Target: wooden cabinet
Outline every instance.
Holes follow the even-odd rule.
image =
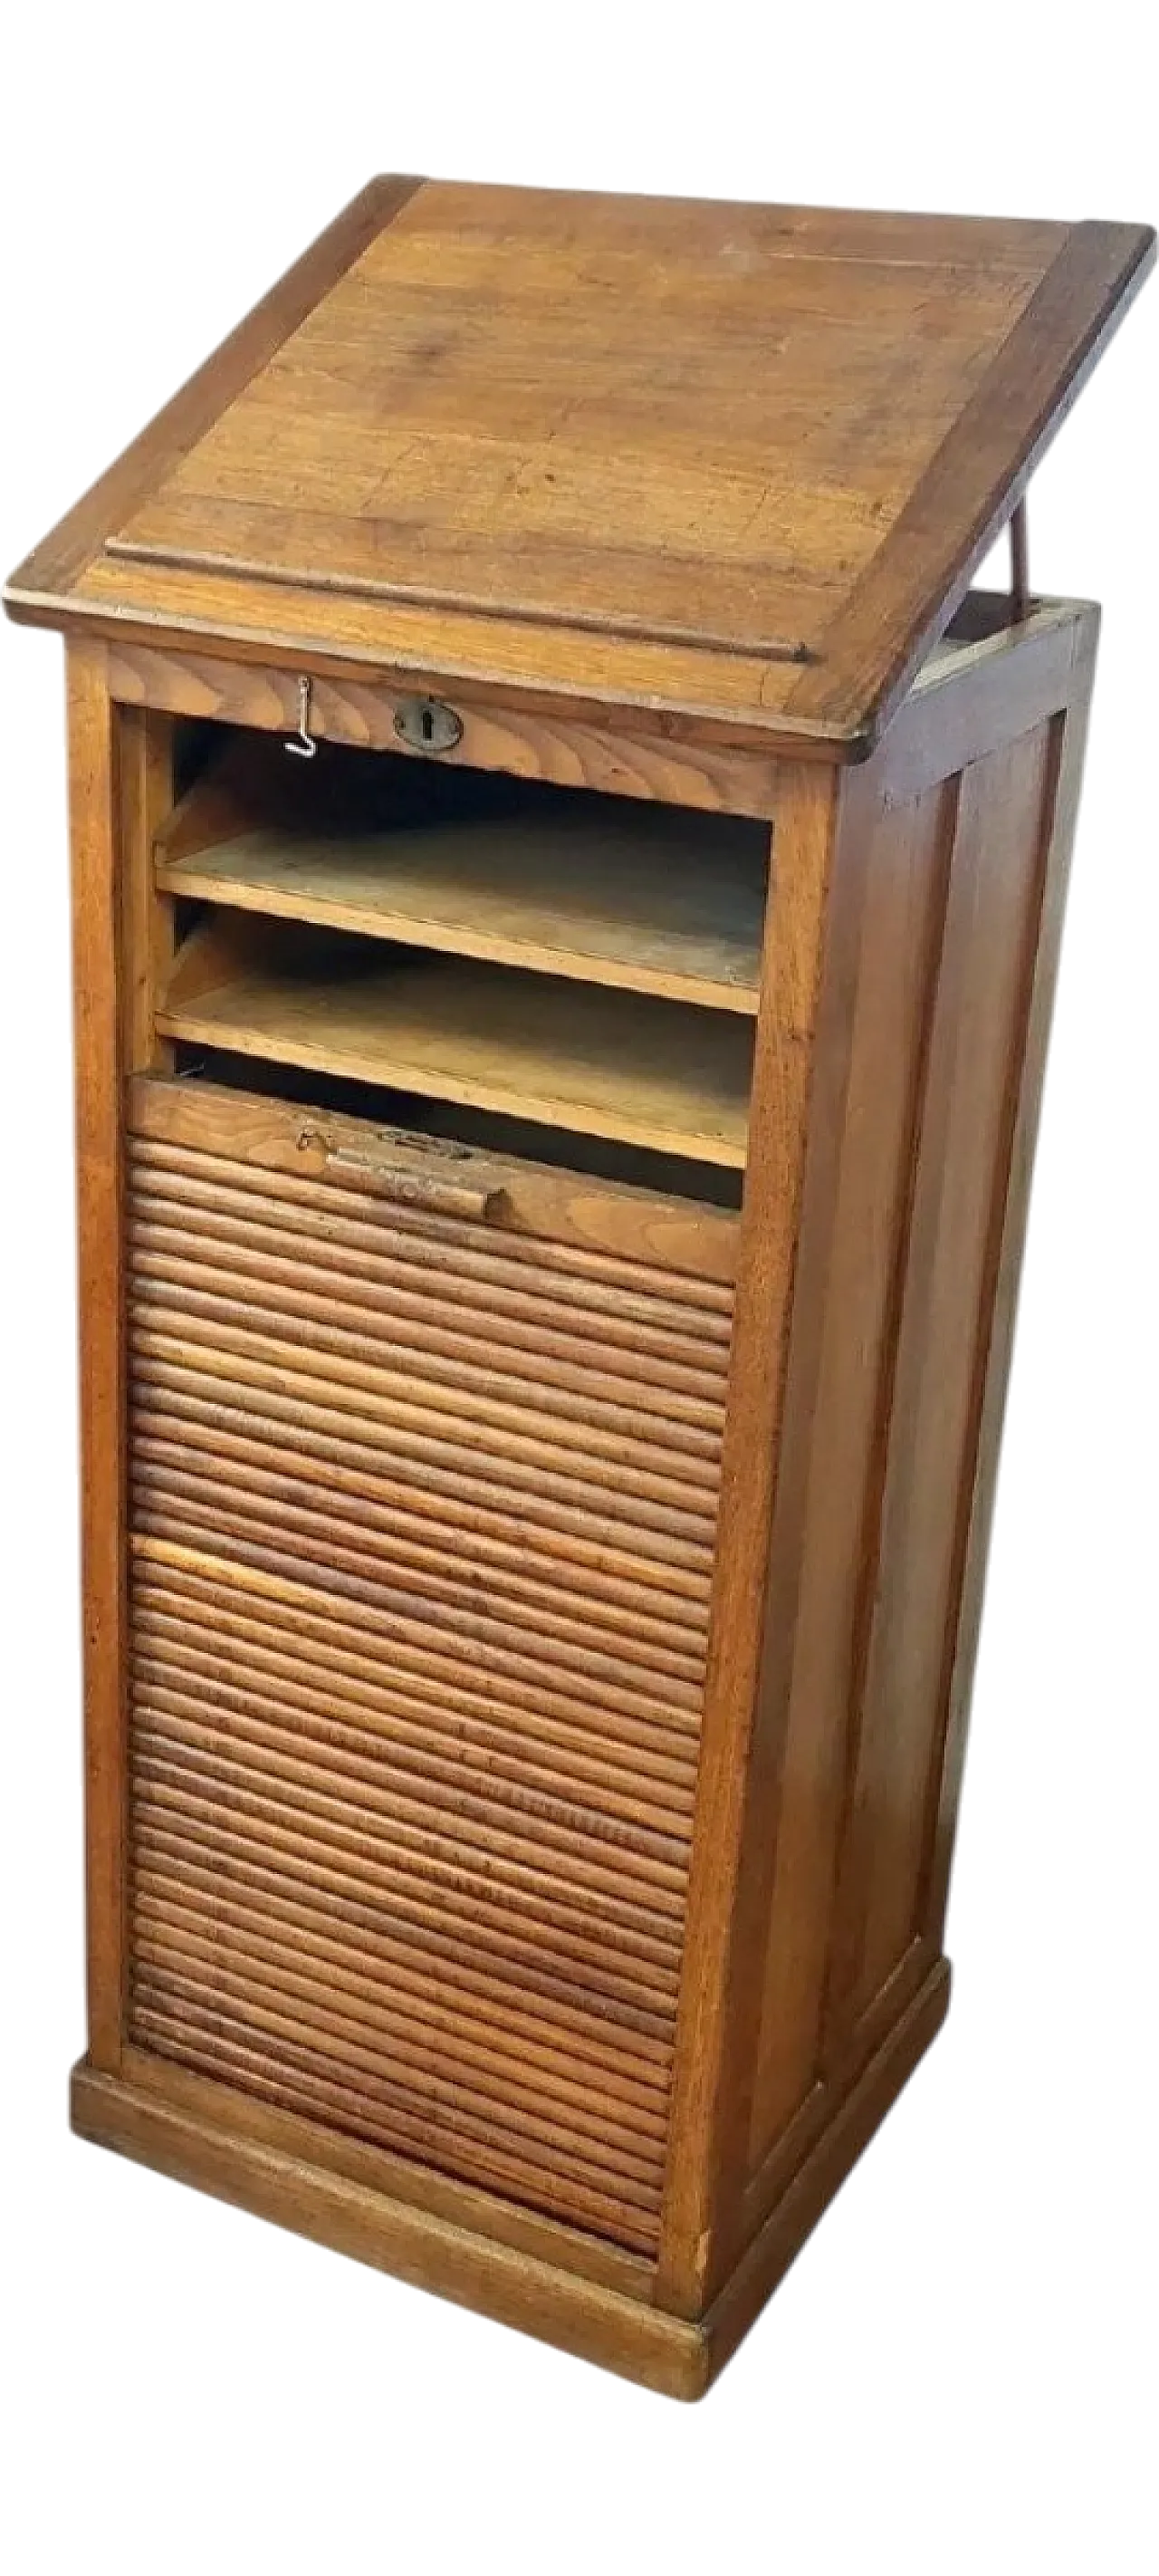
[[[11,582],[9,611],[67,634],[76,935],[90,2032],[72,2103],[82,2133],[677,2395],[699,2395],[754,2316],[944,2018],[946,1893],[1033,1143],[1098,614],[1027,596],[1021,518],[1012,598],[969,591],[970,577],[1149,260],[1152,236],[1123,226],[987,224],[388,182],[368,189]]]

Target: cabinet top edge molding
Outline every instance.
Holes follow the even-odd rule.
[[[591,194],[384,176],[361,192],[12,576],[4,601],[14,618],[76,630],[152,629],[253,657],[352,657],[366,668],[413,672],[451,694],[460,683],[618,709],[695,732],[856,758],[871,749],[1155,258],[1155,233],[1142,226],[911,215]]]

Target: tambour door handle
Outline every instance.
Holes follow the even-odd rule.
[[[333,1146],[320,1131],[306,1128],[298,1138],[300,1150],[316,1149],[323,1157],[323,1177],[415,1209],[475,1221],[495,1221],[505,1213],[508,1193],[500,1186],[482,1186],[430,1169],[411,1170],[344,1147]]]

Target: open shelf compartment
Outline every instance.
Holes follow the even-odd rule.
[[[740,1168],[745,1160],[754,1025],[738,1015],[702,1010],[457,957],[413,950],[299,924],[222,911],[211,915],[181,948],[157,1028],[166,1037],[418,1094],[704,1162]]]
[[[178,805],[156,844],[157,883],[167,893],[542,973],[753,1016],[767,884],[768,830],[759,823],[516,779],[321,746],[316,762],[291,764],[279,742],[235,736]]]

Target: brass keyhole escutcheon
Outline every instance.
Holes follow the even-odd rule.
[[[455,747],[462,738],[463,724],[455,710],[444,703],[430,698],[415,697],[403,700],[397,705],[394,717],[394,728],[401,741],[410,749],[431,754],[443,753]]]

